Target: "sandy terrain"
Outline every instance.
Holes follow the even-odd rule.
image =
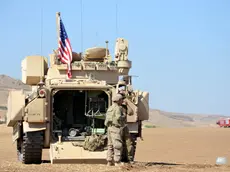
[[[108,167],[104,165],[95,165],[83,164],[85,165],[73,164],[68,165],[60,164],[52,165],[47,161],[40,165],[23,165],[17,162],[16,156],[15,145],[12,144],[11,139],[11,128],[7,128],[1,124],[0,129],[0,171],[3,172],[7,171],[22,172],[30,172],[37,171],[35,172],[47,171],[51,172],[58,171],[56,172],[67,171],[92,172],[103,171],[103,172],[110,171],[138,171],[151,172],[149,171],[158,172],[158,171],[165,172],[194,172],[192,171],[199,172],[230,171],[230,161],[224,166],[216,166],[215,163],[217,157],[223,156],[230,160],[230,138],[229,135],[230,129],[210,128],[190,128],[170,129],[164,128],[144,129],[144,141],[138,140],[138,146],[136,158],[137,163],[131,166],[126,166],[119,169],[116,167]],[[46,161],[48,156],[45,150],[42,158]]]

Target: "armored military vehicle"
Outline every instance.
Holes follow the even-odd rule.
[[[23,164],[42,163],[42,149],[49,149],[51,163],[55,163],[102,162],[106,160],[106,129],[104,125],[104,121],[107,109],[112,103],[112,96],[117,93],[122,89],[125,92],[127,105],[132,109],[132,113],[127,116],[127,124],[135,146],[136,139],[141,136],[142,121],[148,119],[149,113],[149,93],[142,91],[133,89],[132,82],[132,77],[128,74],[132,64],[128,57],[128,41],[123,38],[116,39],[115,56],[113,60],[109,50],[107,41],[105,47],[94,47],[86,49],[83,53],[72,53],[73,59],[71,63],[72,77],[69,79],[66,75],[67,65],[62,63],[59,58],[56,49],[50,56],[49,65],[46,57],[36,55],[34,56],[26,56],[22,61],[22,81],[32,87],[31,92],[25,92],[22,90],[14,90],[9,93],[8,101],[7,126],[13,128],[13,140],[17,145],[17,157]],[[92,143],[97,144],[97,146],[89,145]]]

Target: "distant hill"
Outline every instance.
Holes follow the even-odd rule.
[[[30,86],[25,84],[20,80],[15,79],[9,76],[3,74],[1,75],[0,76],[0,88],[1,90],[16,89],[21,89],[30,90],[31,88]]]
[[[171,112],[167,112],[155,109],[151,109],[153,110],[150,110],[150,115],[149,120],[145,123],[149,123],[157,127],[168,127],[172,128],[189,127],[218,127],[218,125],[216,125],[216,121],[220,119],[221,117],[225,118],[226,116],[218,115],[214,115],[194,114],[179,113]]]
[[[0,75],[0,106],[6,106],[7,102],[8,96],[9,91],[13,89],[18,89],[29,90],[27,91],[31,90],[31,87],[25,84],[20,80],[15,79],[6,75]]]
[[[206,126],[217,127],[216,122],[220,117],[224,117],[225,116],[214,115],[194,114],[177,113],[171,112],[167,112],[155,109],[151,109],[150,112],[150,116],[149,120],[145,122],[158,127],[178,127],[197,127]],[[6,75],[0,75],[0,122],[2,117],[3,118],[6,112],[6,110],[8,95],[9,91],[13,89],[22,89],[27,91],[31,90],[31,87],[25,84],[20,80],[15,79]]]

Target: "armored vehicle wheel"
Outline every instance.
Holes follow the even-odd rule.
[[[41,131],[38,131],[34,132],[28,132],[24,134],[23,139],[17,141],[17,152],[18,160],[25,164],[40,164],[42,160],[42,156],[43,140],[43,132]]]

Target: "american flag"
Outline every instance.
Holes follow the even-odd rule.
[[[67,31],[66,33],[64,25],[61,19],[60,17],[60,26],[59,45],[58,49],[59,53],[59,57],[62,63],[67,64],[67,74],[68,78],[71,78],[72,77],[71,70],[72,54],[72,49],[69,38],[68,39]]]

